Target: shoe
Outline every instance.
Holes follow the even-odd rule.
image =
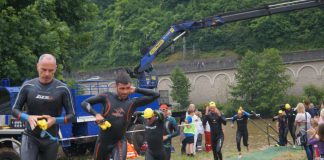
[[[240,153],[239,152],[238,159],[242,159],[242,154]]]
[[[297,146],[293,145],[293,148],[296,149],[296,147]]]

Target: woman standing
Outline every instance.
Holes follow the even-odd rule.
[[[309,140],[310,136],[307,133],[307,130],[311,129],[311,115],[307,112],[305,112],[305,107],[303,103],[298,103],[296,108],[297,112],[296,118],[295,121],[296,126],[299,127],[300,133],[303,135],[307,134],[307,137]],[[313,160],[313,150],[312,145],[311,145],[307,143],[303,146],[306,152],[306,153],[308,160]]]

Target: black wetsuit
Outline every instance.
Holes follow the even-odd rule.
[[[171,156],[171,149],[172,145],[171,141],[173,137],[178,136],[180,134],[179,127],[177,125],[176,121],[173,116],[168,116],[165,121],[164,124],[164,130],[163,134],[164,136],[167,135],[168,137],[167,139],[163,141],[164,146],[166,153],[166,159],[169,160],[170,160]]]
[[[125,135],[126,130],[130,122],[131,117],[137,107],[145,105],[151,103],[159,97],[159,94],[151,90],[146,89],[142,89],[136,88],[135,92],[136,92],[144,95],[138,98],[121,100],[118,97],[115,93],[107,92],[100,95],[90,97],[81,103],[81,105],[86,111],[94,116],[98,113],[90,106],[97,104],[102,104],[103,107],[101,115],[108,121],[111,123],[111,127],[106,130],[100,130],[99,135],[97,139],[96,145],[94,153],[94,159],[99,160],[105,160],[111,156],[114,152],[114,159],[126,159],[126,148],[127,150]]]
[[[288,141],[287,140],[288,127],[287,120],[286,116],[278,116],[278,120],[277,118],[279,125],[279,144],[280,146],[284,146],[286,145]]]
[[[245,112],[243,112],[243,115],[239,118],[237,115],[237,114],[233,116],[232,121],[233,124],[235,120],[236,122],[237,120],[237,127],[236,138],[237,148],[239,152],[241,152],[241,148],[240,144],[242,136],[243,138],[243,145],[247,147],[248,147],[248,136],[247,123],[249,115],[249,113]]]
[[[46,130],[50,135],[54,137],[58,137],[59,126],[58,124],[70,122],[74,120],[75,113],[74,111],[72,99],[70,92],[66,85],[59,81],[55,79],[50,83],[45,85],[41,84],[38,78],[35,78],[23,84],[13,107],[13,116],[23,121],[28,121],[28,115],[49,115],[56,118],[56,124]],[[58,141],[54,140],[51,140],[49,136],[41,137],[41,129],[37,126],[33,131],[28,123],[23,135],[22,139],[21,152],[21,160],[30,160],[41,159],[52,160],[56,160],[57,157]],[[61,116],[62,110],[64,106],[66,116]],[[26,113],[22,112],[24,104],[26,107]]]
[[[145,160],[166,160],[166,154],[163,145],[163,138],[164,122],[164,118],[161,112],[155,111],[155,117],[153,117],[157,119],[151,124],[148,124],[146,121],[145,130],[145,135],[148,146],[148,148],[145,154]]]
[[[210,124],[211,140],[212,146],[214,158],[215,160],[219,160],[218,159],[222,160],[222,156],[221,149],[223,144],[224,138],[224,134],[222,128],[222,124],[226,125],[226,119],[222,113],[221,116],[219,116],[215,113],[210,112],[208,115],[206,115],[203,121],[203,125],[205,126],[208,120],[209,126]]]
[[[294,125],[296,116],[295,110],[294,112],[293,109],[289,109],[291,110],[285,110],[287,120],[288,124],[288,129],[293,139],[293,143],[295,144],[296,138],[295,131],[296,133],[296,126]]]

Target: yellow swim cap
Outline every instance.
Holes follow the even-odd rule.
[[[216,107],[216,103],[214,101],[210,101],[212,102],[209,102],[209,106],[212,107]]]
[[[146,108],[144,111],[143,117],[146,119],[153,117],[154,113],[154,111],[150,108]]]
[[[281,110],[279,110],[278,113],[281,114],[284,112]]]
[[[290,109],[292,107],[288,104],[289,103],[285,104],[285,109]]]

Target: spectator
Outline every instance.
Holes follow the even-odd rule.
[[[305,107],[303,103],[298,103],[296,107],[297,113],[295,121],[295,125],[299,127],[300,133],[304,135],[307,134],[308,139],[310,136],[306,131],[312,128],[311,125],[311,115],[309,113],[305,111]],[[311,145],[307,143],[303,146],[305,150],[308,160],[313,160],[313,149]]]

